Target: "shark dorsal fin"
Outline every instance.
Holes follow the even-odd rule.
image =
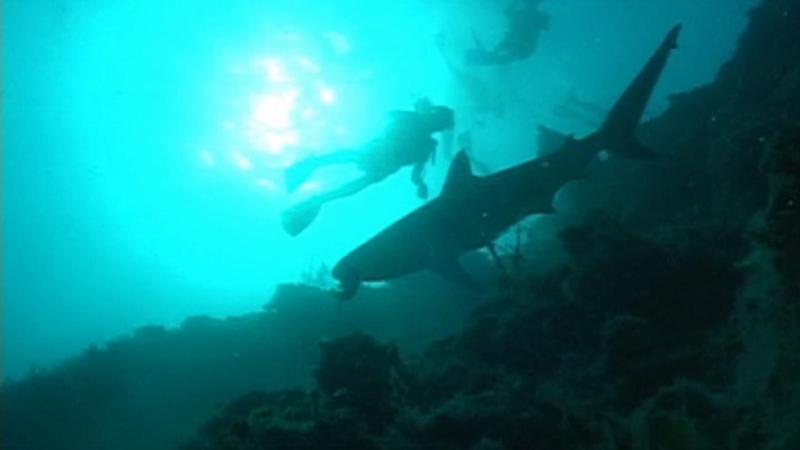
[[[454,158],[450,166],[442,192],[442,195],[448,195],[448,193],[460,190],[473,179],[475,178],[471,170],[469,158],[465,150],[460,150]]]

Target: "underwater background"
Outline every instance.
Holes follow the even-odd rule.
[[[282,2],[32,1],[3,1],[2,423],[2,449],[285,448],[800,449],[800,265],[800,2],[793,0],[632,1],[544,0],[536,4],[550,19],[531,57],[499,67],[456,67],[451,63],[478,40],[491,44],[503,36],[505,3],[488,1],[302,1]],[[327,205],[310,229],[293,238],[281,229],[281,213],[293,203],[351,178],[348,168],[326,170],[291,193],[284,186],[284,168],[314,153],[360,145],[379,135],[390,111],[411,109],[421,97],[455,109],[455,130],[439,137],[441,151],[427,175],[434,199],[443,185],[452,154],[467,135],[485,175],[538,156],[539,124],[579,137],[591,133],[670,27],[682,23],[682,34],[647,109],[638,135],[658,155],[653,162],[601,160],[585,179],[567,186],[555,201],[558,214],[532,217],[501,238],[500,255],[516,271],[503,275],[483,250],[465,255],[464,264],[489,289],[472,293],[425,273],[362,288],[353,300],[338,304],[329,268],[354,248],[423,203],[409,185],[407,168],[349,198]]]

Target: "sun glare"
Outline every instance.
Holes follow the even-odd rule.
[[[252,169],[253,165],[251,160],[238,151],[232,151],[231,154],[234,163],[242,170],[248,171]]]
[[[322,102],[326,104],[330,104],[334,103],[336,99],[335,92],[329,88],[326,87],[319,89],[319,97]]]
[[[338,53],[343,54],[347,54],[352,50],[352,46],[348,38],[343,34],[339,32],[334,31],[330,31],[323,34],[328,41],[332,48]]]
[[[267,80],[272,83],[286,83],[292,81],[286,69],[285,64],[281,60],[274,58],[266,58],[254,61],[254,65],[259,68],[264,70],[266,73]]]
[[[229,145],[236,149],[228,152],[234,167],[243,172],[251,171],[259,177],[253,182],[270,192],[278,191],[279,184],[270,175],[265,178],[264,169],[270,174],[276,169],[281,170],[310,153],[319,151],[319,144],[341,137],[339,118],[334,116],[337,110],[334,105],[341,102],[342,93],[325,77],[322,63],[299,46],[307,42],[307,37],[294,33],[282,33],[275,40],[286,47],[278,54],[269,54],[257,56],[249,60],[235,62],[228,67],[229,72],[242,86],[251,86],[250,92],[246,94],[248,108],[219,119],[220,128],[228,134],[228,138],[235,140]],[[352,44],[345,35],[337,32],[327,32],[316,37],[329,45],[333,55],[349,53]],[[217,166],[213,153],[203,149],[198,156],[205,166]],[[305,186],[304,190],[317,190],[319,185],[311,184]],[[239,98],[235,102],[239,104],[244,99]]]
[[[201,150],[199,153],[200,158],[204,165],[209,167],[214,165],[214,157],[212,153],[208,150]]]
[[[295,58],[295,61],[300,68],[304,71],[310,73],[317,73],[321,72],[321,67],[314,61],[310,58],[305,56],[299,56]]]
[[[260,178],[255,181],[256,185],[263,188],[269,192],[274,192],[278,190],[278,188],[277,184],[273,181],[269,179],[265,178]]]
[[[258,127],[260,125],[270,129],[275,129],[279,130],[289,128],[292,124],[292,113],[295,107],[298,96],[298,92],[295,88],[279,93],[272,93],[260,96],[255,100],[252,113],[252,117]]]

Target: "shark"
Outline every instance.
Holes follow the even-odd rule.
[[[340,299],[348,299],[354,296],[362,282],[386,281],[427,269],[450,281],[474,290],[482,290],[481,286],[459,263],[460,256],[470,251],[490,246],[500,235],[529,215],[554,213],[553,198],[569,182],[585,178],[588,165],[603,151],[629,158],[640,159],[652,158],[655,154],[636,139],[635,132],[655,87],[677,42],[681,27],[679,23],[671,29],[645,64],[619,97],[597,130],[581,139],[566,136],[560,149],[487,176],[474,176],[466,151],[461,151],[454,157],[439,196],[393,223],[343,257],[332,269],[332,275],[339,283],[337,293]]]

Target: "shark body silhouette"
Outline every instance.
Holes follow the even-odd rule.
[[[344,298],[353,297],[362,281],[384,281],[428,269],[453,282],[472,288],[479,288],[478,284],[457,261],[465,252],[489,245],[507,229],[529,215],[554,212],[552,202],[556,193],[568,182],[585,177],[585,169],[601,150],[632,158],[647,158],[654,155],[636,140],[634,133],[671,52],[677,46],[680,24],[670,31],[645,65],[616,102],[597,131],[581,139],[567,138],[559,150],[485,177],[478,177],[472,174],[467,154],[462,150],[453,160],[440,196],[400,219],[349,253],[334,267],[332,274],[340,283],[340,295]]]

